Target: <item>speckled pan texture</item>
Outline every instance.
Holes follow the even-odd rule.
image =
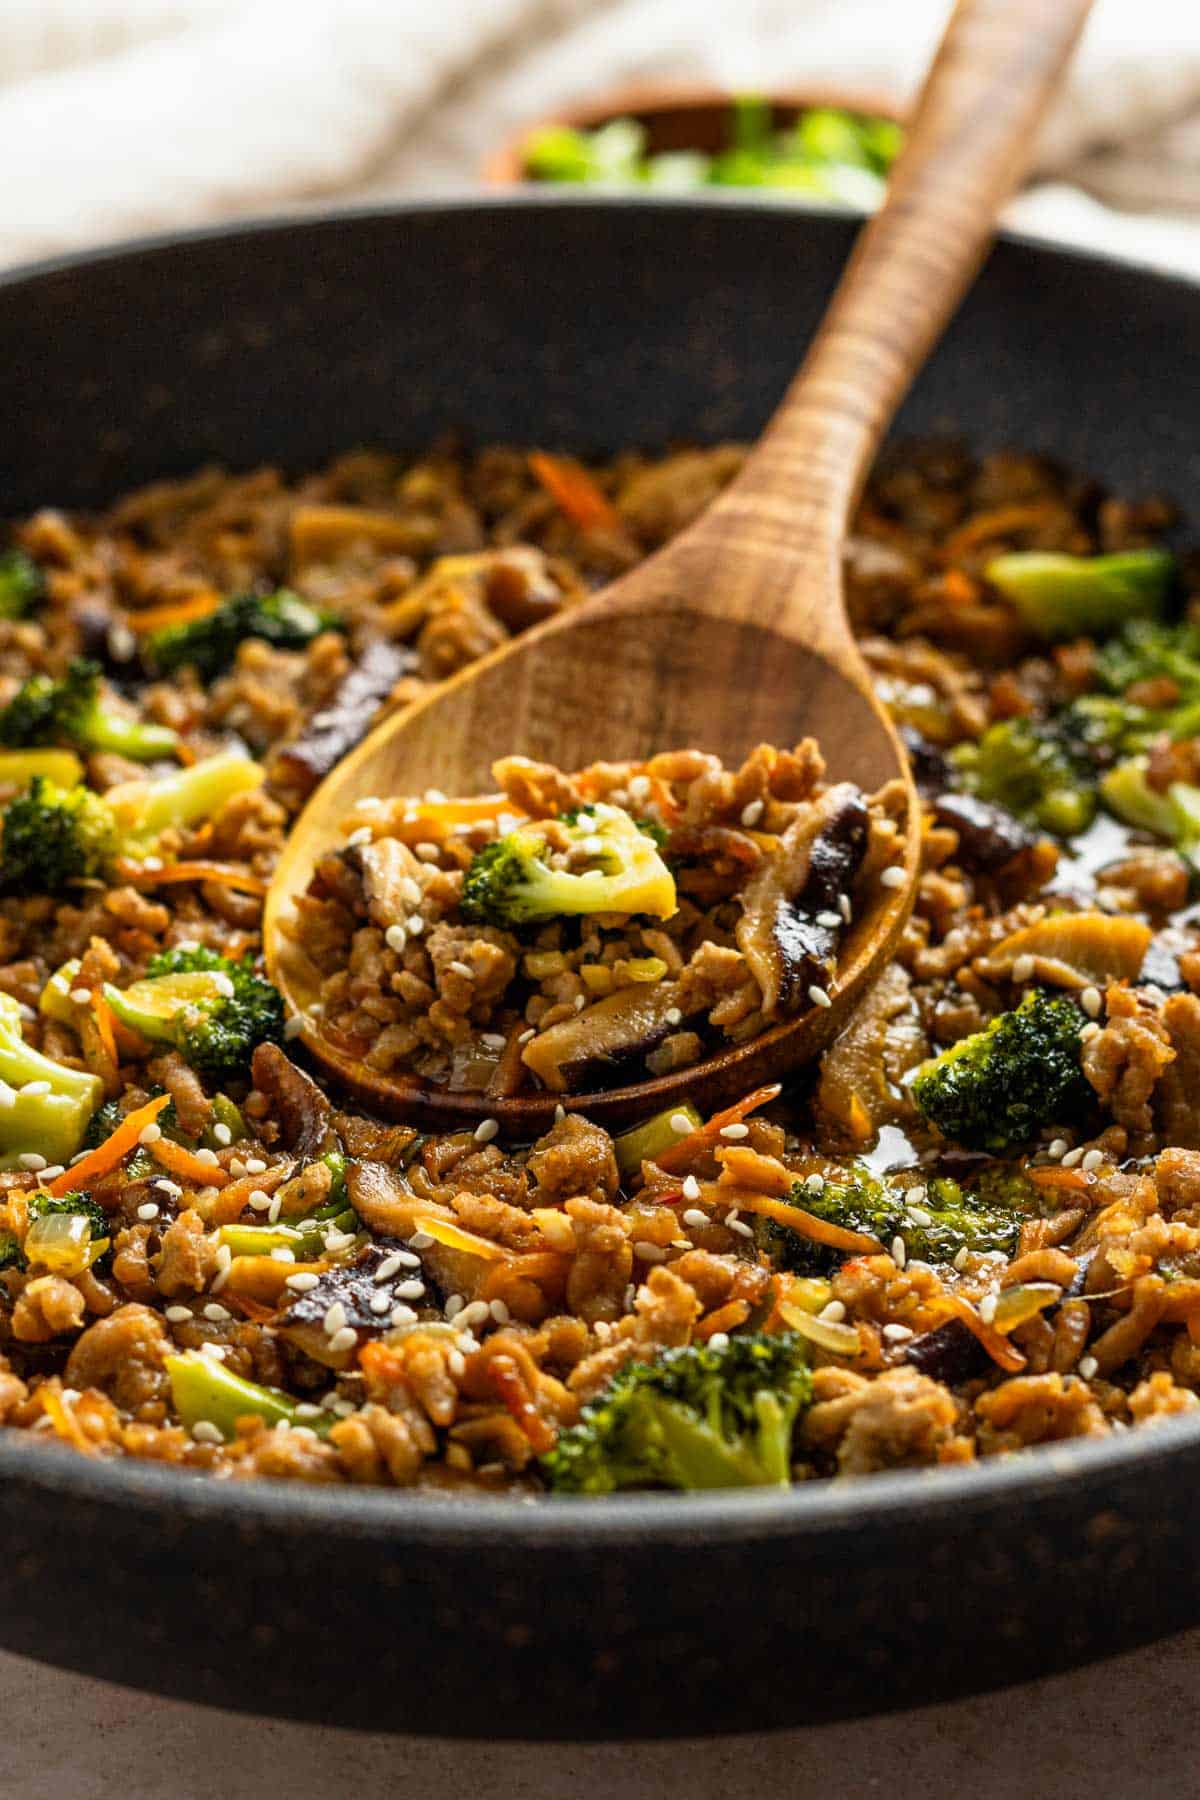
[[[198,1481],[155,1466],[95,1464],[0,1440],[0,1642],[38,1657],[204,1702],[354,1725],[474,1736],[623,1737],[763,1728],[909,1705],[1027,1677],[1131,1646],[1200,1619],[1196,1540],[1200,1429],[1186,1421],[974,1468],[759,1493],[571,1502],[431,1501],[429,1497]],[[355,442],[414,449],[468,421],[475,440],[541,441],[592,451],[754,434],[792,373],[852,239],[852,223],[748,202],[581,202],[567,196],[307,219],[116,251],[0,278],[0,514],[94,502],[208,459],[307,468]],[[1101,261],[1002,243],[902,417],[901,432],[960,431],[979,447],[1017,444],[1056,455],[1126,493],[1167,492],[1195,522],[1200,510],[1198,293],[1189,285]]]

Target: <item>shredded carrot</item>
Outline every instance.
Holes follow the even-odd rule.
[[[95,1455],[98,1447],[83,1430],[72,1407],[60,1393],[47,1383],[40,1392],[44,1412],[50,1419],[58,1436],[70,1442],[75,1449],[87,1455]]]
[[[848,1252],[877,1254],[881,1247],[875,1238],[822,1220],[798,1207],[777,1198],[734,1187],[706,1184],[710,1196],[743,1211],[753,1212],[770,1218],[794,1230],[811,1241]]]
[[[716,1333],[733,1331],[744,1324],[750,1315],[750,1305],[745,1299],[736,1299],[728,1302],[710,1314],[695,1327],[694,1336],[697,1341],[706,1342]]]
[[[963,569],[951,568],[946,571],[943,580],[943,596],[952,603],[962,605],[970,604],[979,598],[979,586]]]
[[[536,452],[529,455],[529,465],[537,479],[567,517],[583,531],[595,528],[619,529],[621,524],[619,514],[586,469],[573,459]]]
[[[555,1431],[541,1416],[527,1390],[516,1361],[510,1356],[499,1354],[493,1356],[488,1365],[488,1375],[499,1397],[537,1454],[542,1454],[552,1448],[556,1437]]]
[[[201,1160],[197,1154],[163,1136],[150,1146],[151,1155],[171,1174],[193,1187],[225,1187],[231,1180],[230,1174],[218,1165]]]
[[[170,1095],[160,1095],[131,1111],[102,1143],[45,1186],[48,1191],[57,1197],[70,1192],[83,1191],[114,1169],[136,1147],[141,1132],[170,1102]]]
[[[227,1181],[214,1205],[206,1210],[206,1221],[213,1226],[234,1223],[245,1208],[252,1194],[260,1191],[270,1194],[293,1172],[294,1164],[285,1163],[257,1174]],[[217,1170],[218,1176],[224,1172]]]
[[[960,1320],[977,1340],[996,1364],[1008,1372],[1015,1373],[1026,1366],[1026,1359],[1010,1340],[983,1320],[978,1311],[964,1296],[948,1292],[930,1301],[931,1309]]]
[[[123,861],[119,870],[121,877],[136,885],[157,886],[177,883],[198,882],[211,883],[263,897],[268,889],[264,880],[238,865],[197,859],[172,864],[160,869],[147,868],[145,864]]]
[[[412,1230],[426,1233],[444,1245],[492,1261],[501,1261],[507,1259],[510,1253],[502,1246],[484,1238],[452,1222],[428,1214],[414,1217]]]
[[[114,1027],[114,1015],[101,990],[96,988],[91,994],[91,1004],[95,1017],[96,1028],[102,1048],[115,1070],[120,1062],[116,1043]]]
[[[164,629],[189,623],[208,616],[221,605],[221,598],[214,590],[205,590],[186,599],[132,612],[126,614],[124,621],[133,632],[140,634],[148,634]]]
[[[1085,1192],[1092,1185],[1084,1171],[1078,1167],[1064,1168],[1060,1165],[1048,1165],[1040,1168],[1025,1168],[1024,1173],[1033,1184],[1041,1188],[1062,1189],[1072,1192]]]
[[[760,1087],[729,1108],[715,1114],[701,1127],[681,1138],[655,1159],[657,1167],[667,1172],[673,1172],[688,1163],[691,1154],[698,1145],[716,1138],[726,1126],[740,1122],[751,1113],[777,1098],[781,1090],[781,1084],[774,1083]]]

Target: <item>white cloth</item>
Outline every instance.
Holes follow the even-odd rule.
[[[903,98],[913,90],[944,18],[947,0],[441,0],[71,0],[0,0],[0,263],[135,233],[313,202],[470,187],[486,151],[523,121],[615,82],[651,76],[704,78],[735,87],[772,87],[824,76]],[[1200,0],[1099,0],[1074,69],[1039,149],[1036,186],[1016,203],[1012,221],[1028,229],[1200,273]]]

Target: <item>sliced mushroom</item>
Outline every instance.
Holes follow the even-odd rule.
[[[554,1093],[585,1085],[611,1085],[630,1064],[641,1059],[680,1024],[673,1016],[679,1004],[676,983],[663,981],[652,986],[637,984],[614,992],[576,1016],[551,1027],[528,1043],[522,1056],[526,1065]]]
[[[306,798],[339,761],[366,735],[378,710],[399,680],[416,667],[417,657],[413,650],[376,638],[368,643],[323,709],[310,718],[296,739],[280,747],[272,758],[271,775],[273,784],[299,799]]]
[[[281,1128],[283,1144],[302,1161],[311,1160],[325,1149],[330,1126],[331,1110],[328,1100],[313,1080],[295,1065],[278,1045],[264,1042],[255,1049],[251,1063],[251,1074],[255,1086],[271,1100]]]
[[[1132,981],[1137,977],[1153,935],[1149,926],[1135,919],[1096,912],[1052,914],[1006,937],[987,956],[976,959],[973,972],[989,983],[1012,979],[1015,965],[1022,961],[1029,971],[1022,979],[1075,990],[1091,986],[1105,987],[1110,981]]]

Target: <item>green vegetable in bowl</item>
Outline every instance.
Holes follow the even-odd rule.
[[[535,825],[523,826],[489,844],[473,858],[464,879],[460,908],[463,919],[509,929],[547,918],[623,911],[668,919],[676,910],[675,884],[652,836],[620,808],[598,802],[555,821],[556,830]]]
[[[179,742],[177,733],[167,727],[126,717],[104,705],[99,693],[100,667],[92,661],[75,658],[60,679],[38,674],[26,681],[7,705],[0,710],[0,744],[13,749],[64,743],[86,751],[114,752],[130,760],[144,762],[175,755]]]
[[[628,1362],[540,1461],[550,1488],[559,1493],[602,1494],[625,1488],[649,1486],[695,1489],[787,1484],[790,1479],[792,1435],[797,1418],[812,1396],[803,1340],[792,1334],[734,1336],[721,1347],[694,1345],[667,1350],[651,1362]]]
[[[962,1039],[922,1066],[911,1085],[912,1098],[923,1115],[947,1137],[971,1148],[998,1152],[1028,1140],[1044,1124],[1074,1125],[1084,1119],[1096,1098],[1081,1069],[1083,1015],[1071,1000],[1033,989],[1015,1010],[998,1015],[985,1029]]]
[[[1168,552],[1155,549],[1137,549],[1105,555],[1083,556],[1041,551],[1008,552],[990,560],[985,569],[987,580],[1009,599],[1031,631],[1048,640],[1110,632],[1136,618],[1159,618],[1174,574],[1175,558]]]

